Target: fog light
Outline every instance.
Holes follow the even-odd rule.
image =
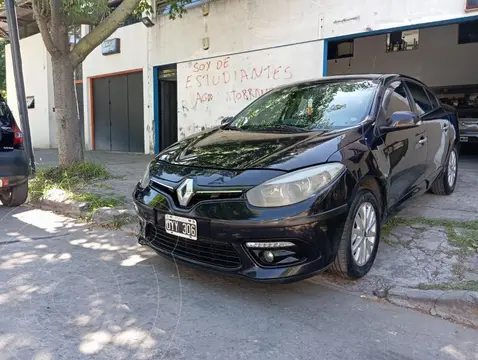
[[[273,263],[275,258],[273,252],[269,251],[264,251],[263,253],[263,257],[266,262],[269,263]]]
[[[246,245],[249,248],[283,248],[296,246],[293,243],[289,242],[247,242]]]

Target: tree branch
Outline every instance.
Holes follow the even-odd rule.
[[[53,42],[51,35],[48,29],[48,19],[42,14],[44,9],[39,9],[38,6],[39,5],[37,1],[33,1],[33,11],[34,17],[38,26],[45,46],[47,50],[52,56],[56,55],[59,51]]]
[[[74,47],[70,54],[70,61],[75,69],[92,51],[112,34],[119,26],[138,6],[141,0],[123,0],[120,6],[110,14],[107,18],[100,22],[98,26],[96,27],[78,42]]]

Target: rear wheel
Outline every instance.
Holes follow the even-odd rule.
[[[11,207],[19,206],[25,203],[27,199],[28,195],[28,182],[24,182],[24,183],[16,186],[0,194],[0,200],[4,206]]]
[[[444,170],[440,176],[435,180],[430,189],[431,192],[438,195],[449,195],[453,193],[455,189],[458,172],[458,156],[457,147],[455,146],[451,151],[449,155],[447,163]]]
[[[359,192],[352,203],[344,225],[343,231],[336,236],[341,236],[339,240],[339,246],[334,263],[331,265],[330,270],[345,278],[354,279],[360,278],[366,275],[369,271],[374,263],[378,247],[380,232],[379,206],[375,196],[371,191],[363,189]]]

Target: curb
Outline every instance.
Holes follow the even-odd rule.
[[[88,204],[85,202],[80,202],[69,198],[68,194],[66,191],[58,189],[51,189],[46,192],[42,198],[36,201],[32,202],[28,198],[28,205],[50,211],[57,212],[69,216],[80,216],[84,214],[88,211]]]
[[[52,200],[46,199],[42,199],[34,202],[28,202],[27,205],[31,207],[34,207],[53,212],[58,213],[68,216],[79,216],[83,215],[87,213],[88,205],[87,203],[80,203],[72,200],[68,201],[60,202]]]
[[[392,304],[417,310],[436,316],[478,329],[478,292],[459,290],[424,290],[401,287],[395,287],[388,290],[384,298]]]
[[[114,228],[123,231],[134,236],[138,236],[139,227],[136,214],[133,209],[123,208],[98,208],[90,222],[96,225],[104,227],[109,227],[114,226],[116,222],[119,226]],[[57,201],[49,199],[42,199],[35,202],[27,202],[28,206],[58,213],[65,216],[76,217],[87,215],[88,211],[88,203],[84,202],[79,202],[72,200]]]

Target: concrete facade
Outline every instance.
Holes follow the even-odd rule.
[[[332,0],[218,0],[205,8],[199,3],[194,3],[182,19],[170,20],[166,14],[153,18],[155,26],[148,28],[139,23],[120,28],[110,37],[121,39],[121,53],[103,56],[99,47],[90,54],[83,64],[83,88],[86,149],[92,149],[92,132],[90,80],[96,76],[139,70],[143,70],[145,154],[154,152],[159,122],[153,68],[177,63],[178,107],[178,137],[182,138],[203,128],[217,125],[219,116],[233,115],[266,90],[281,84],[339,73],[366,72],[402,72],[415,76],[433,85],[451,85],[473,82],[478,84],[478,74],[471,75],[478,57],[478,44],[457,45],[457,26],[451,23],[478,17],[478,13],[465,11],[464,0],[424,0],[419,2],[408,0],[346,0],[339,2]],[[34,147],[56,147],[51,78],[51,67],[48,55],[38,34],[22,40],[22,49],[27,93],[35,96],[36,108],[30,110]],[[419,49],[400,53],[385,53],[385,32],[391,29],[421,27],[430,25],[439,26],[420,30]],[[327,42],[340,37],[371,35],[357,40],[353,58],[326,61]],[[16,109],[12,67],[7,49],[7,89],[11,106]]]
[[[35,100],[35,107],[28,110],[31,129],[32,141],[35,147],[43,148],[56,147],[56,126],[53,108],[53,88],[50,56],[43,44],[40,34],[22,39],[20,47],[22,55],[22,61],[25,83],[25,92],[27,97],[34,96]],[[16,90],[14,78],[10,45],[5,46],[7,91],[8,103],[16,118],[18,118],[18,104],[16,98]],[[19,127],[21,124],[17,120]]]
[[[478,83],[478,73],[475,69],[478,58],[478,43],[464,44],[458,45],[458,24],[440,26],[420,29],[419,34],[419,47],[415,50],[391,53],[385,52],[386,34],[355,39],[353,58],[346,58],[334,60],[328,60],[328,75],[354,73],[381,72],[397,72],[416,77],[430,86],[473,84]]]

